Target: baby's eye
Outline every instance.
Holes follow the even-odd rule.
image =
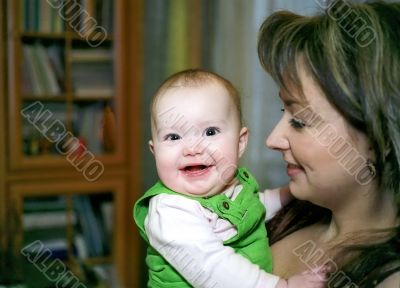
[[[204,135],[209,136],[213,136],[219,133],[221,131],[216,127],[209,127],[205,129],[204,134]]]
[[[289,120],[289,122],[292,127],[296,129],[300,129],[305,127],[306,126],[305,122],[296,118],[293,118]]]
[[[171,134],[167,134],[164,138],[164,140],[175,141],[181,139],[181,138],[178,134],[174,133],[169,133]]]

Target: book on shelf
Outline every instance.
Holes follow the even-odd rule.
[[[104,150],[101,136],[102,132],[102,121],[104,113],[104,104],[100,102],[97,102],[84,105],[74,105],[74,118],[73,120],[74,132],[79,139],[80,139],[87,149],[89,151],[94,154],[101,154]]]
[[[20,1],[20,9],[22,17],[21,21],[22,31],[27,32],[54,33],[61,33],[64,31],[64,27],[62,15],[59,13],[63,13],[61,9],[53,8],[47,1],[37,0],[17,0]]]
[[[56,196],[28,198],[24,200],[22,220],[22,226],[24,233],[24,246],[28,246],[38,240],[55,255],[57,255],[64,260],[70,250],[79,259],[83,260],[93,257],[103,257],[109,255],[110,251],[113,226],[113,208],[112,195],[109,193],[101,193],[94,195],[78,195],[73,197],[73,207],[66,204],[66,197]],[[73,235],[67,233],[68,230],[73,231]]]
[[[67,226],[65,225],[60,225],[62,226],[52,227],[42,228],[32,229],[26,230],[28,229],[24,229],[24,242],[27,243],[31,243],[37,240],[44,242],[51,240],[58,239],[66,239],[67,237]]]
[[[87,254],[91,257],[102,257],[108,255],[110,248],[110,239],[107,234],[105,230],[104,220],[103,216],[100,212],[100,207],[103,201],[98,201],[95,199],[91,199],[91,197],[87,195],[82,195],[74,197],[74,205],[79,218],[80,228],[81,232],[77,234],[82,234],[82,236],[86,245],[81,245],[80,249],[83,251],[87,248]]]
[[[61,121],[64,125],[75,137],[79,139],[86,149],[93,154],[99,154],[110,151],[110,147],[105,147],[104,136],[110,136],[110,131],[104,131],[104,125],[110,109],[104,101],[85,101],[81,103],[77,101],[73,106],[71,118],[72,122],[72,127],[67,125],[67,116],[66,105],[62,103],[52,102],[45,102],[43,109],[51,113],[51,119]],[[34,156],[47,154],[52,155],[56,155],[60,153],[59,148],[56,144],[51,142],[39,131],[37,127],[45,127],[47,123],[43,123],[47,117],[41,117],[34,124],[24,119],[22,123],[23,151],[24,155]],[[24,106],[31,104],[31,101],[25,101]]]
[[[32,56],[30,55],[31,51],[29,47],[23,46],[22,49],[23,54],[22,67],[22,94],[24,95],[35,94],[39,93],[39,91],[35,91],[33,86],[36,82],[38,80],[33,78],[37,76],[33,70],[34,69],[34,65],[32,61]]]
[[[44,240],[40,238],[36,239],[25,243],[24,253],[31,254],[41,253],[42,252],[37,250],[37,245],[30,245],[32,244],[39,240],[43,248],[50,252],[45,254],[48,258],[43,260],[51,262],[50,258],[51,259],[55,259],[66,260],[69,258],[68,255],[68,242],[66,238],[60,238],[50,239]]]
[[[56,144],[49,141],[37,127],[46,127],[49,125],[49,121],[45,122],[49,115],[51,115],[51,119],[61,121],[67,128],[66,121],[67,123],[66,105],[62,103],[52,102],[44,102],[44,106],[42,111],[46,111],[47,114],[36,120],[34,124],[24,119],[22,122],[23,154],[33,156],[41,155],[50,154],[54,155],[59,154],[59,150],[56,146]],[[32,101],[24,101],[23,108],[26,108],[27,106],[32,104]]]
[[[88,245],[90,245],[90,243],[87,243],[85,240],[84,236],[80,233],[76,233],[74,237],[73,243],[75,248],[75,256],[80,260],[85,260],[89,258]]]
[[[116,288],[122,287],[120,281],[119,281],[115,265],[109,264],[98,264],[100,265],[95,265],[92,267],[95,272],[101,283],[104,283],[105,287],[109,287]]]
[[[77,98],[90,98],[94,99],[99,98],[104,98],[111,99],[114,93],[114,89],[111,87],[84,87],[80,86],[76,88],[74,95]]]
[[[60,196],[56,195],[58,196],[37,197],[31,198],[27,198],[25,199],[23,204],[24,212],[27,213],[46,211],[56,211],[65,210],[67,206],[66,199],[64,196]]]
[[[63,73],[62,62],[59,48],[52,46],[46,48],[40,43],[36,42],[34,45],[26,44],[23,45],[23,58],[22,73],[23,75],[22,80],[24,81],[23,86],[23,92],[26,96],[32,94],[36,96],[50,95],[55,96],[61,95],[62,89],[61,90],[64,75]]]
[[[64,54],[64,50],[62,46],[54,44],[50,44],[46,49],[48,58],[49,58],[52,69],[55,74],[57,80],[62,91],[65,90],[64,85],[65,74],[65,70],[63,60]]]
[[[67,211],[45,211],[30,213],[24,213],[23,218],[23,225],[25,230],[31,230],[41,228],[46,228],[63,226],[67,226],[68,224],[75,225],[76,223],[76,218],[75,214],[71,211]]]
[[[104,228],[108,239],[112,239],[111,238],[113,231],[114,223],[113,225],[114,219],[114,206],[112,202],[104,201],[100,206],[101,214],[104,221]]]
[[[114,93],[114,82],[113,75],[114,75],[111,51],[102,50],[96,51],[96,48],[94,52],[91,56],[89,50],[78,50],[72,53],[72,84],[74,95],[78,98],[85,97],[94,98],[98,97],[107,98],[111,98]]]
[[[68,225],[76,225],[76,217],[73,211],[67,209],[65,198],[58,196],[52,197],[25,198],[23,206],[22,225],[24,232],[24,246],[29,248],[30,246],[35,252],[35,245],[29,245],[38,241],[47,249],[51,251],[51,258],[67,259],[68,250],[67,233],[67,229]]]
[[[101,10],[98,14],[100,18],[100,22],[107,32],[112,33],[114,28],[113,18],[113,10],[114,4],[113,0],[101,0],[102,3],[101,6],[97,9]]]
[[[79,22],[80,23],[79,28],[81,34],[85,36],[90,35],[90,33],[92,29],[95,25],[96,23],[93,21],[95,20],[97,16],[95,12],[95,5],[94,0],[81,0],[80,2],[81,6],[86,13],[81,13],[81,18]]]
[[[22,66],[23,82],[24,80],[23,86],[24,90],[23,91],[24,94],[32,94],[37,95],[41,93],[43,89],[40,85],[39,77],[39,73],[36,69],[36,65],[34,61],[33,49],[32,49],[31,45],[23,45],[23,62]]]
[[[71,60],[74,62],[89,62],[96,61],[98,62],[103,61],[107,61],[111,62],[113,59],[113,52],[111,49],[105,48],[86,49],[84,48],[80,49],[78,48],[73,48],[71,54]]]
[[[79,20],[79,33],[85,37],[90,35],[92,31],[94,26],[100,26],[105,29],[106,33],[112,33],[113,29],[113,0],[80,0],[79,2],[82,8],[86,13],[82,13]]]
[[[24,201],[24,210],[22,222],[23,224],[24,230],[49,229],[60,227],[64,227],[64,228],[68,225],[76,225],[76,216],[74,212],[67,209],[66,201],[64,197],[44,197],[42,198],[28,199]]]
[[[70,7],[61,5],[62,9],[54,7],[44,0],[20,0],[21,22],[22,31],[29,32],[52,33],[61,33],[65,31],[64,22],[63,18],[72,19],[70,24],[73,28],[78,30],[77,32],[84,37],[89,36],[92,32],[94,27],[103,27],[107,33],[113,33],[113,0],[77,0],[72,3],[69,2]]]
[[[40,71],[39,76],[41,76],[44,78],[39,77],[41,80],[45,89],[44,93],[52,95],[58,95],[62,92],[55,76],[56,74],[54,70],[47,52],[44,47],[44,46],[36,42],[33,46],[35,50],[35,58],[37,62],[36,64]]]

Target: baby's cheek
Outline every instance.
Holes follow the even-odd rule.
[[[233,178],[238,167],[237,158],[235,155],[224,154],[223,157],[220,157],[217,163],[217,169],[219,176],[220,180],[225,184],[229,183],[232,179]]]
[[[220,178],[220,179],[224,185],[226,185],[230,183],[233,178],[234,178],[237,167],[236,165],[226,165],[221,169],[219,174]]]
[[[160,170],[158,173],[160,180],[169,188],[175,191],[179,190],[179,188],[177,184],[177,175],[170,169],[165,169],[161,172]]]
[[[164,161],[160,161],[158,162],[157,163],[157,171],[160,178],[165,182],[166,177],[167,178],[171,178],[171,176],[173,173],[174,168],[173,167],[175,166],[173,162]]]

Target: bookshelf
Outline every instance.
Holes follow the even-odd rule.
[[[121,287],[138,287],[141,270],[140,239],[134,226],[131,214],[132,205],[140,195],[140,141],[141,49],[143,1],[115,0],[7,0],[0,2],[0,37],[6,45],[0,45],[0,67],[5,73],[0,73],[0,151],[4,157],[0,157],[0,252],[10,258],[0,259],[0,281],[7,271],[21,275],[19,281],[29,282],[31,275],[39,274],[38,287],[49,287],[44,272],[38,273],[38,269],[32,262],[26,263],[34,254],[24,248],[38,240],[57,259],[75,276],[88,282],[87,274],[96,271],[100,276],[111,275],[117,277]],[[115,287],[110,284],[104,285],[90,283],[87,287]]]
[[[119,56],[121,41],[113,40],[123,20],[115,16],[119,11],[123,1],[102,0],[73,1],[19,0],[8,2],[9,15],[14,16],[9,19],[12,37],[8,43],[10,88],[10,95],[9,110],[12,111],[14,121],[10,121],[10,131],[15,131],[8,140],[14,147],[11,152],[10,163],[13,168],[20,168],[50,166],[58,167],[68,165],[54,143],[43,136],[43,130],[49,129],[53,121],[44,121],[51,115],[50,120],[60,120],[64,130],[69,131],[84,145],[103,163],[111,164],[121,162],[123,157],[124,141],[122,133],[111,135],[115,145],[110,146],[104,145],[102,135],[104,119],[108,110],[112,111],[118,118],[120,126],[125,124],[123,110],[123,94],[116,78],[123,64]],[[41,103],[41,110],[37,111],[35,119],[43,116],[38,125],[24,115],[20,115],[24,109],[37,102]]]
[[[11,187],[11,202],[20,223],[16,228],[16,235],[13,246],[23,265],[19,277],[26,281],[34,281],[37,286],[47,287],[56,283],[55,278],[43,277],[43,271],[50,269],[53,262],[57,259],[65,263],[62,270],[58,269],[60,274],[64,274],[69,271],[83,283],[87,284],[89,280],[82,267],[90,268],[92,273],[97,273],[99,280],[102,275],[106,275],[103,285],[112,280],[116,283],[121,281],[113,278],[122,267],[117,267],[122,263],[115,260],[123,254],[122,249],[125,245],[124,240],[123,214],[117,212],[116,207],[122,207],[125,201],[126,187],[122,180],[100,180],[101,190],[86,181],[72,183],[68,181],[49,181],[45,183],[16,184]],[[27,270],[32,272],[26,275]],[[105,287],[116,287],[111,285]],[[106,271],[104,267],[109,267]]]

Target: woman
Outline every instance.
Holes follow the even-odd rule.
[[[332,269],[327,287],[400,287],[400,96],[400,4],[379,2],[367,4],[351,4],[345,1],[332,1],[323,16],[305,17],[287,12],[277,12],[266,19],[261,28],[258,49],[260,60],[264,68],[280,86],[280,96],[284,106],[282,118],[267,139],[267,146],[282,153],[290,180],[289,187],[296,199],[269,223],[274,262],[274,273],[285,278],[306,269],[327,265]]]

